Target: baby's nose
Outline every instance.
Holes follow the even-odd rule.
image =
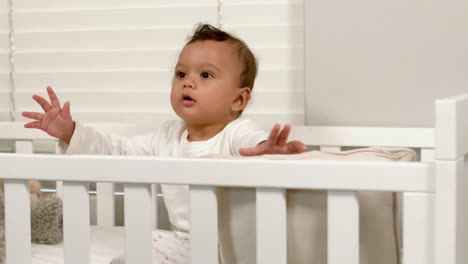
[[[190,78],[186,78],[183,83],[183,87],[186,88],[193,88],[195,85],[192,79]]]

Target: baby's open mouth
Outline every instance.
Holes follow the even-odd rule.
[[[195,101],[189,96],[183,96],[183,100],[186,101]]]

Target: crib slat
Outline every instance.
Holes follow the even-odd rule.
[[[63,198],[63,181],[56,181],[56,193],[59,197]]]
[[[457,206],[457,218],[456,223],[459,231],[457,235],[457,258],[460,264],[468,260],[468,252],[467,248],[468,244],[468,191],[467,193],[468,185],[468,156],[465,156],[465,159],[457,161]]]
[[[5,215],[6,263],[18,263],[31,264],[31,242],[30,203],[29,187],[27,181],[21,180],[5,180],[4,184],[5,196]]]
[[[152,264],[152,230],[151,193],[151,184],[124,184],[124,211],[125,231],[126,237],[125,241],[126,245],[126,263]]]
[[[433,203],[434,198],[432,194],[408,193],[403,193],[403,216],[404,220],[403,231],[403,243],[404,247],[403,252],[403,263],[420,264],[432,264],[433,258],[433,228],[434,224],[433,217],[434,212]]]
[[[436,264],[458,264],[456,261],[456,237],[457,231],[456,220],[456,195],[455,191],[457,190],[457,173],[456,162],[450,161],[436,161],[436,199],[435,203],[436,207],[435,220],[435,256],[434,256]]]
[[[398,192],[397,195],[397,210],[398,232],[399,246],[400,244],[402,250],[404,249],[403,232],[403,206],[399,206],[399,205],[403,205],[404,195],[405,193]],[[431,148],[421,148],[420,151],[420,161],[423,162],[433,162],[435,159],[435,149]]]
[[[114,192],[115,188],[114,187],[114,183],[108,183],[96,182],[96,191],[97,213],[97,226],[115,226],[115,213]]]
[[[257,188],[256,195],[256,228],[257,232],[256,236],[257,244],[257,263],[262,264],[287,264],[287,237],[286,214],[286,191],[283,189],[261,188]]]
[[[190,251],[191,263],[218,264],[218,212],[216,190],[214,187],[197,186],[190,186]]]
[[[152,215],[151,217],[153,225],[153,229],[157,229],[159,228],[158,215],[158,196],[159,184],[152,184],[151,187],[151,197],[152,197],[151,201],[151,205],[152,211],[151,210]]]
[[[340,264],[344,263],[351,264],[359,264],[359,207],[356,192],[346,191],[328,191],[328,223],[327,227],[328,233],[328,264]]]
[[[90,263],[90,228],[89,203],[88,184],[79,182],[63,182],[63,211],[64,233],[64,248],[65,264],[75,264]]]
[[[15,152],[17,153],[28,154],[32,154],[33,152],[33,145],[32,141],[16,141],[15,144]]]

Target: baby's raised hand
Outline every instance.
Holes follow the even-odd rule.
[[[301,153],[306,151],[306,146],[300,141],[293,141],[287,142],[288,137],[291,129],[291,125],[285,125],[283,129],[280,131],[281,126],[277,123],[272,129],[268,138],[268,140],[263,142],[252,148],[241,148],[239,151],[242,156],[254,156],[266,154],[294,154]]]
[[[42,97],[37,95],[33,95],[33,99],[41,106],[45,113],[33,112],[22,112],[22,116],[36,120],[25,124],[25,128],[34,128],[42,130],[51,136],[57,138],[66,143],[69,143],[73,134],[75,128],[75,124],[70,113],[70,102],[67,102],[61,107],[59,100],[51,87],[47,87],[47,92],[50,99],[50,104]]]

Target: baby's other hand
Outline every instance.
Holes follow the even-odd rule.
[[[287,142],[288,137],[291,129],[291,125],[285,125],[281,131],[281,126],[277,123],[272,129],[268,138],[268,140],[263,142],[252,148],[241,148],[239,151],[242,156],[254,156],[266,154],[294,154],[301,153],[306,151],[306,146],[300,141],[293,141]]]
[[[22,116],[36,120],[25,124],[25,128],[34,128],[42,130],[51,136],[59,139],[66,143],[69,143],[73,134],[75,128],[75,124],[70,113],[70,102],[67,102],[61,107],[59,100],[51,87],[47,87],[47,91],[50,99],[50,104],[42,97],[37,95],[33,95],[33,99],[39,104],[44,111],[44,113],[34,112],[22,112]]]

